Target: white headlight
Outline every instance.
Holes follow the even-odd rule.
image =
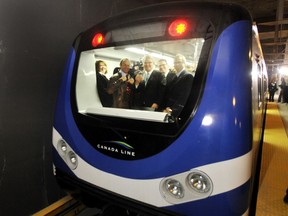
[[[72,169],[76,169],[78,164],[78,162],[77,157],[75,153],[71,151],[69,151],[67,155],[67,162],[68,166]]]
[[[58,153],[66,163],[69,167],[69,168],[73,170],[77,168],[78,164],[78,159],[76,154],[70,146],[68,145],[64,139],[59,139],[57,143],[57,149]]]
[[[66,154],[67,150],[67,145],[65,141],[61,139],[61,140],[58,141],[57,145],[57,149],[60,155],[63,156]]]
[[[213,188],[213,184],[211,180],[207,174],[199,170],[194,169],[189,171],[170,176],[162,179],[159,186],[160,192],[163,198],[168,202],[172,204],[178,204],[203,199],[208,197],[212,194]]]
[[[164,188],[168,193],[170,195],[175,198],[180,199],[184,197],[184,189],[180,182],[176,180],[172,179],[167,179],[169,180],[166,180],[163,186],[164,186]]]
[[[194,173],[190,173],[187,178],[187,182],[190,187],[191,188],[195,191],[199,193],[207,193],[211,191],[211,187],[212,183],[208,176],[206,174],[198,172],[192,172]]]

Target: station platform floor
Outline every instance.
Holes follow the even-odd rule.
[[[269,102],[267,107],[266,116],[266,120],[263,145],[261,166],[259,186],[256,212],[256,216],[288,216],[288,204],[284,203],[283,199],[286,193],[288,186],[288,105],[286,104],[274,102]]]

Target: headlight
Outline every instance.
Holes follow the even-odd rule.
[[[211,181],[208,176],[203,173],[197,172],[193,172],[188,175],[187,180],[188,186],[190,186],[190,188],[199,193],[205,193],[210,192],[211,188]]]
[[[59,154],[66,163],[70,168],[71,169],[76,169],[78,165],[78,160],[77,155],[73,151],[69,145],[62,139],[60,139],[57,143],[57,150]]]
[[[74,152],[70,151],[69,153],[68,151],[67,158],[67,162],[68,166],[72,169],[76,169],[78,164],[78,162],[76,154]]]
[[[213,190],[213,185],[212,181],[207,174],[199,170],[194,169],[189,171],[170,176],[162,179],[159,186],[160,192],[163,198],[168,202],[172,204],[177,204],[194,201],[206,198],[212,194]]]
[[[67,145],[65,141],[61,139],[61,140],[58,141],[57,145],[57,149],[59,153],[61,156],[65,156],[67,151]]]
[[[175,198],[180,199],[184,197],[184,189],[180,182],[176,180],[172,179],[167,179],[169,180],[166,180],[163,186],[166,188],[164,188],[168,193],[168,194]]]

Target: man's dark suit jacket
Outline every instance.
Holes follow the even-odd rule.
[[[168,73],[166,77],[166,86],[164,96],[164,98],[160,107],[160,110],[164,110],[167,106],[167,104],[171,90],[172,87],[174,82],[175,82],[177,78],[176,73],[175,73],[171,71],[169,72]]]
[[[172,115],[175,117],[179,116],[187,101],[190,94],[193,82],[193,78],[194,79],[192,74],[184,70],[185,71],[182,71],[178,78],[174,81],[172,86],[171,87],[169,98],[167,102],[167,107],[170,107],[172,110]]]
[[[170,71],[170,73],[169,71],[166,77],[166,88],[167,86],[168,85],[172,84],[174,80],[177,76],[176,77],[176,73]]]
[[[154,70],[153,70],[145,87],[144,94],[143,92],[144,106],[147,107],[151,107],[153,103],[155,103],[159,106],[162,102],[164,95],[165,91],[166,81],[165,77],[161,72]]]

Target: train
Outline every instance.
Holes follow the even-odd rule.
[[[68,58],[57,98],[54,118],[52,144],[54,174],[61,188],[86,204],[101,209],[103,215],[252,215],[255,210],[255,205],[264,128],[268,77],[257,28],[248,10],[236,4],[182,1],[176,1],[149,5],[120,13],[105,20],[80,33],[74,41]],[[124,93],[131,97],[132,85],[136,84],[136,73],[145,72],[145,63],[149,63],[159,76],[165,93],[159,96],[164,105],[155,107],[152,105],[136,107],[115,105],[114,91],[109,92],[112,77],[119,75],[118,81],[126,85]],[[107,71],[103,74],[107,80],[104,91],[114,103],[106,106],[100,93],[100,81],[97,77],[97,61],[104,62]],[[168,93],[167,78],[160,71],[160,60],[165,60],[171,73],[176,75]],[[175,87],[183,71],[192,82],[184,89],[188,81]],[[179,56],[184,57],[182,71],[177,71]],[[165,107],[165,101],[175,94],[173,105]],[[129,78],[122,75],[125,67],[129,69]],[[145,62],[144,56],[150,56],[152,62]],[[174,105],[177,106],[178,112],[174,113]],[[144,84],[144,92],[150,89]],[[154,95],[158,94],[161,90],[155,90]],[[138,83],[144,83],[143,78]],[[122,66],[123,61],[128,64]]]

